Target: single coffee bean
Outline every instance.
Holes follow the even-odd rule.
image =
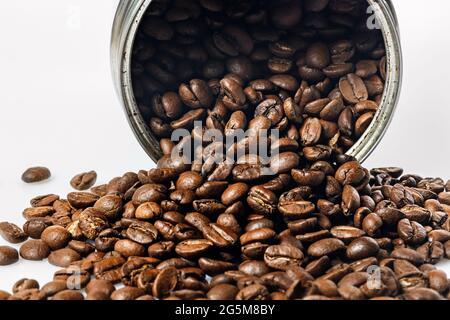
[[[284,245],[279,245],[275,246],[271,246],[265,251],[264,256],[264,260],[268,266],[274,269],[282,270],[286,270],[292,266],[299,266],[304,256],[302,252],[298,249],[292,246]]]
[[[49,169],[44,167],[34,167],[27,169],[22,175],[22,180],[27,183],[31,183],[40,182],[49,179],[51,175],[51,173]]]
[[[74,290],[64,290],[59,292],[54,295],[52,300],[58,301],[59,300],[71,300],[75,301],[80,300],[84,300],[84,297],[82,293],[78,291]]]
[[[35,218],[28,221],[23,225],[23,229],[25,233],[25,234],[34,239],[40,239],[42,233],[51,223],[50,221],[45,219],[46,218]]]
[[[0,266],[4,266],[13,264],[18,261],[19,257],[17,250],[11,247],[7,246],[0,246]]]
[[[97,173],[94,171],[90,171],[88,172],[79,174],[75,176],[71,179],[70,184],[73,188],[77,190],[82,191],[86,190],[92,187],[95,183],[97,179]]]
[[[319,257],[319,258],[326,255],[331,255],[345,249],[345,245],[341,240],[332,238],[328,238],[330,239],[323,239],[313,243],[308,249],[308,254],[314,257]]]
[[[37,260],[35,261],[46,259],[50,253],[50,249],[46,243],[44,241],[40,240],[29,240],[22,244],[19,251],[21,257],[27,260]]]
[[[354,260],[358,260],[363,259],[377,255],[380,249],[378,243],[372,238],[366,237],[362,237],[352,241],[348,246],[346,253],[348,258]]]
[[[48,258],[49,263],[60,267],[67,267],[73,263],[73,262],[78,261],[82,258],[81,257],[78,252],[72,249],[68,248],[62,248],[64,249],[59,249],[55,251],[51,252]]]
[[[14,244],[20,243],[25,241],[28,237],[26,233],[22,231],[19,227],[12,223],[6,222],[0,222],[0,236],[7,241]]]
[[[66,228],[59,226],[50,226],[43,231],[41,235],[41,239],[53,250],[61,249],[67,245],[71,239],[71,235],[66,229]]]

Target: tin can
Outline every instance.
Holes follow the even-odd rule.
[[[141,22],[152,0],[121,0],[118,6],[113,26],[111,44],[111,64],[113,79],[118,96],[123,107],[128,121],[138,141],[149,156],[156,162],[163,156],[159,146],[159,140],[153,135],[141,114],[134,95],[132,80],[131,62],[134,42]],[[362,162],[366,159],[381,141],[393,118],[400,94],[402,79],[402,54],[398,22],[393,4],[390,0],[367,0],[369,9],[374,18],[374,26],[380,29],[385,42],[387,66],[384,94],[374,119],[366,131],[347,153]]]

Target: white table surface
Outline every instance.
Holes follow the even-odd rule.
[[[99,184],[130,170],[148,169],[154,166],[134,138],[114,93],[109,66],[109,36],[117,0],[24,0],[20,1],[0,1],[0,28],[1,32],[0,53],[0,219],[14,222],[21,226],[24,220],[20,214],[34,195],[49,193],[67,194],[70,190],[68,182],[72,176],[80,172],[95,169],[99,175]],[[450,41],[448,37],[450,1],[442,0],[428,0],[425,7],[421,1],[397,0],[396,4],[401,27],[404,52],[404,82],[401,101],[393,123],[381,144],[365,164],[370,167],[375,166],[396,165],[424,176],[440,176],[450,178],[450,131],[447,124],[450,118],[449,82],[450,66]],[[44,262],[21,261],[11,266],[0,268],[0,288],[9,290],[14,282],[23,277],[35,278],[43,284],[50,280],[56,268]],[[24,169],[35,164],[51,167],[53,175],[49,182],[31,185],[22,184],[20,177]],[[440,264],[450,275],[450,261]],[[1,238],[0,245],[7,245]]]

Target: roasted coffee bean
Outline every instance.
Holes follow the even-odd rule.
[[[26,222],[23,227],[25,234],[34,239],[40,239],[42,233],[51,223],[50,221],[45,219],[46,218],[35,218]]]
[[[84,300],[84,297],[82,293],[78,291],[74,290],[64,290],[57,293],[53,296],[52,300],[58,301],[59,300]]]
[[[348,185],[357,186],[363,181],[366,176],[365,170],[361,167],[359,163],[354,161],[350,161],[345,163],[336,170],[335,178],[343,185]]]
[[[380,248],[377,242],[372,238],[366,237],[362,237],[352,241],[348,246],[346,253],[348,258],[354,260],[359,260],[374,256],[378,254]]]
[[[41,239],[53,250],[61,249],[67,245],[71,239],[71,234],[66,229],[66,228],[59,226],[50,226],[43,231],[41,235]]]
[[[261,186],[256,186],[251,188],[248,194],[247,202],[251,208],[257,212],[262,214],[269,215],[273,213],[276,209],[277,197],[272,191],[268,190]]]
[[[275,246],[271,246],[265,251],[264,256],[264,260],[268,266],[274,269],[282,270],[286,270],[292,266],[299,266],[304,256],[302,252],[298,249],[292,246],[284,245],[279,245]]]
[[[3,266],[10,265],[18,261],[19,257],[17,250],[11,247],[7,246],[0,246],[0,266]]]
[[[55,201],[59,200],[59,195],[49,194],[48,195],[44,195],[35,197],[32,199],[30,201],[31,206],[34,207],[50,206],[54,204],[56,202]]]
[[[81,257],[78,252],[69,248],[62,248],[64,249],[59,249],[55,251],[51,252],[48,258],[49,263],[60,267],[67,267],[73,263],[73,262],[78,261],[82,258]]]
[[[97,210],[90,208],[92,209],[87,209],[82,212],[79,217],[79,224],[78,226],[83,235],[87,238],[93,240],[99,235],[99,233],[108,227],[108,223],[104,214]]]
[[[85,192],[72,192],[67,195],[67,198],[71,206],[77,209],[82,209],[90,207],[94,205],[95,203],[99,198],[97,195],[91,193]]]
[[[40,240],[29,240],[22,244],[19,251],[21,257],[27,260],[37,260],[35,261],[46,259],[50,253],[50,249],[46,243],[44,241]]]
[[[427,233],[424,227],[420,223],[406,219],[403,219],[398,222],[397,229],[400,238],[404,240],[406,243],[415,245],[424,243],[427,237]]]
[[[23,231],[17,226],[15,224],[7,222],[1,222],[0,225],[0,236],[5,240],[11,243],[15,244],[23,242],[28,238],[27,234]]]
[[[168,268],[161,271],[157,276],[154,282],[152,290],[153,296],[158,298],[162,298],[169,294],[169,293],[175,289],[178,283],[178,271],[174,268]]]
[[[96,183],[97,177],[97,173],[94,171],[90,171],[88,172],[79,174],[73,177],[71,181],[70,180],[70,184],[74,189],[82,191],[86,190],[90,188]]]
[[[352,241],[365,235],[364,231],[358,228],[349,226],[335,226],[337,227],[333,227],[330,231],[332,235],[336,238],[341,240],[345,243],[348,243]],[[317,222],[317,218],[313,218],[311,219],[316,219]]]
[[[51,173],[49,169],[44,167],[34,167],[27,169],[22,175],[22,181],[26,182],[27,183],[31,183],[40,182],[49,179],[51,175]]]
[[[414,264],[415,265],[420,265],[424,263],[424,257],[419,253],[411,249],[407,248],[400,248],[394,250],[391,255],[393,258],[406,260]]]
[[[153,242],[157,239],[158,235],[157,229],[150,223],[142,221],[136,221],[131,224],[126,231],[126,234],[129,239],[143,245],[147,245]]]
[[[146,250],[144,246],[138,243],[128,239],[124,239],[116,242],[114,246],[114,250],[121,254],[121,255],[125,257],[136,256],[142,256],[144,255]]]
[[[337,253],[342,250],[345,249],[345,245],[341,240],[332,238],[328,238],[330,239],[323,239],[313,243],[308,249],[308,254],[314,257],[319,257],[319,258],[326,255],[331,255]]]
[[[103,196],[99,199],[98,199],[94,205],[94,209],[96,209],[101,212],[105,214],[105,215],[108,219],[112,219],[117,217],[122,209],[123,203],[122,197],[121,197],[117,195],[112,194]]]

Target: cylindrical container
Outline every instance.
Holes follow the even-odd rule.
[[[129,123],[136,137],[149,156],[156,162],[162,155],[158,140],[152,133],[145,122],[140,112],[133,92],[131,62],[134,42],[141,22],[152,0],[121,0],[118,7],[113,27],[111,46],[111,62],[113,78],[117,93],[125,111]],[[380,142],[392,119],[397,105],[401,89],[402,71],[402,56],[399,29],[394,7],[390,0],[367,0],[369,9],[376,23],[381,30],[385,42],[387,65],[385,87],[383,97],[374,119],[366,131],[347,153],[361,161],[365,160]]]

